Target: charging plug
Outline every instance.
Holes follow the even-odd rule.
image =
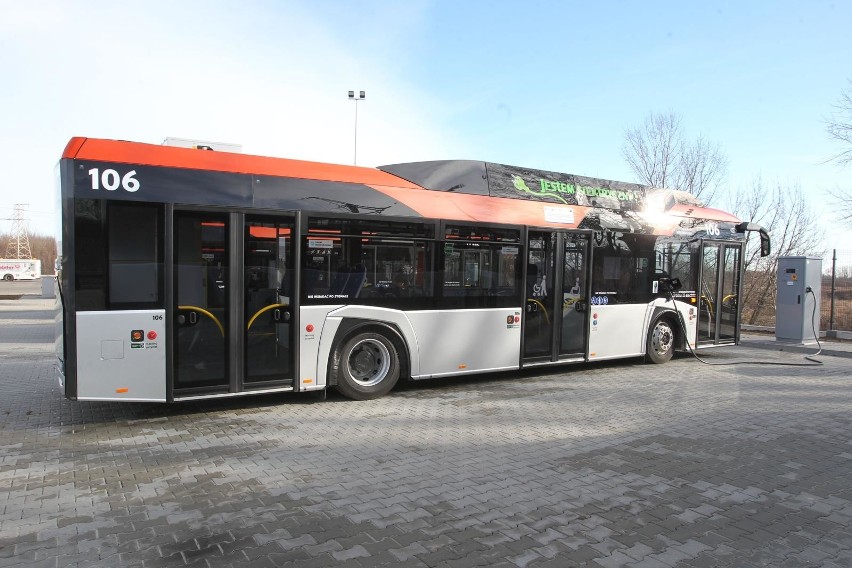
[[[806,292],[807,293],[811,293],[813,292],[812,288],[808,286],[808,288],[807,286],[805,290]]]

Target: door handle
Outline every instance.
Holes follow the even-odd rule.
[[[190,324],[193,325],[197,323],[197,319],[198,317],[196,312],[190,310],[188,319]]]
[[[276,308],[273,312],[273,320],[277,322],[289,322],[291,318],[290,312],[284,311],[283,313],[281,309]]]

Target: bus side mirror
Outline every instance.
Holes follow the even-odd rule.
[[[744,233],[747,231],[755,231],[759,233],[760,239],[760,247],[761,257],[765,257],[771,255],[771,243],[769,234],[763,227],[755,223],[745,222],[735,225],[735,230],[740,233]]]
[[[659,283],[661,287],[671,292],[677,291],[682,288],[682,284],[679,278],[673,278],[663,277],[659,279]]]
[[[765,230],[761,229],[759,233],[760,235],[760,243],[761,257],[765,257],[771,255],[771,246],[770,239],[768,234]]]

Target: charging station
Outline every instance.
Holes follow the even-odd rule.
[[[819,258],[798,256],[789,256],[778,258],[777,279],[776,314],[775,336],[778,341],[806,344],[817,342],[820,326],[821,266],[823,261]]]

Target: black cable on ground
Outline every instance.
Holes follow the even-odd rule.
[[[815,329],[816,303],[815,294],[809,286],[805,291],[814,297],[814,307],[812,317],[812,329],[819,348],[816,353],[803,357],[812,363],[791,363],[768,361],[749,361],[717,362],[710,362],[703,359],[697,354],[687,340],[688,336],[683,316],[677,308],[675,302],[673,294],[673,290],[670,284],[665,284],[670,300],[675,307],[671,309],[677,316],[683,335],[685,344],[694,358],[704,364],[714,366],[722,366],[746,364],[755,365],[766,365],[800,367],[812,367],[825,365],[824,363],[814,358],[821,353],[822,349]]]

